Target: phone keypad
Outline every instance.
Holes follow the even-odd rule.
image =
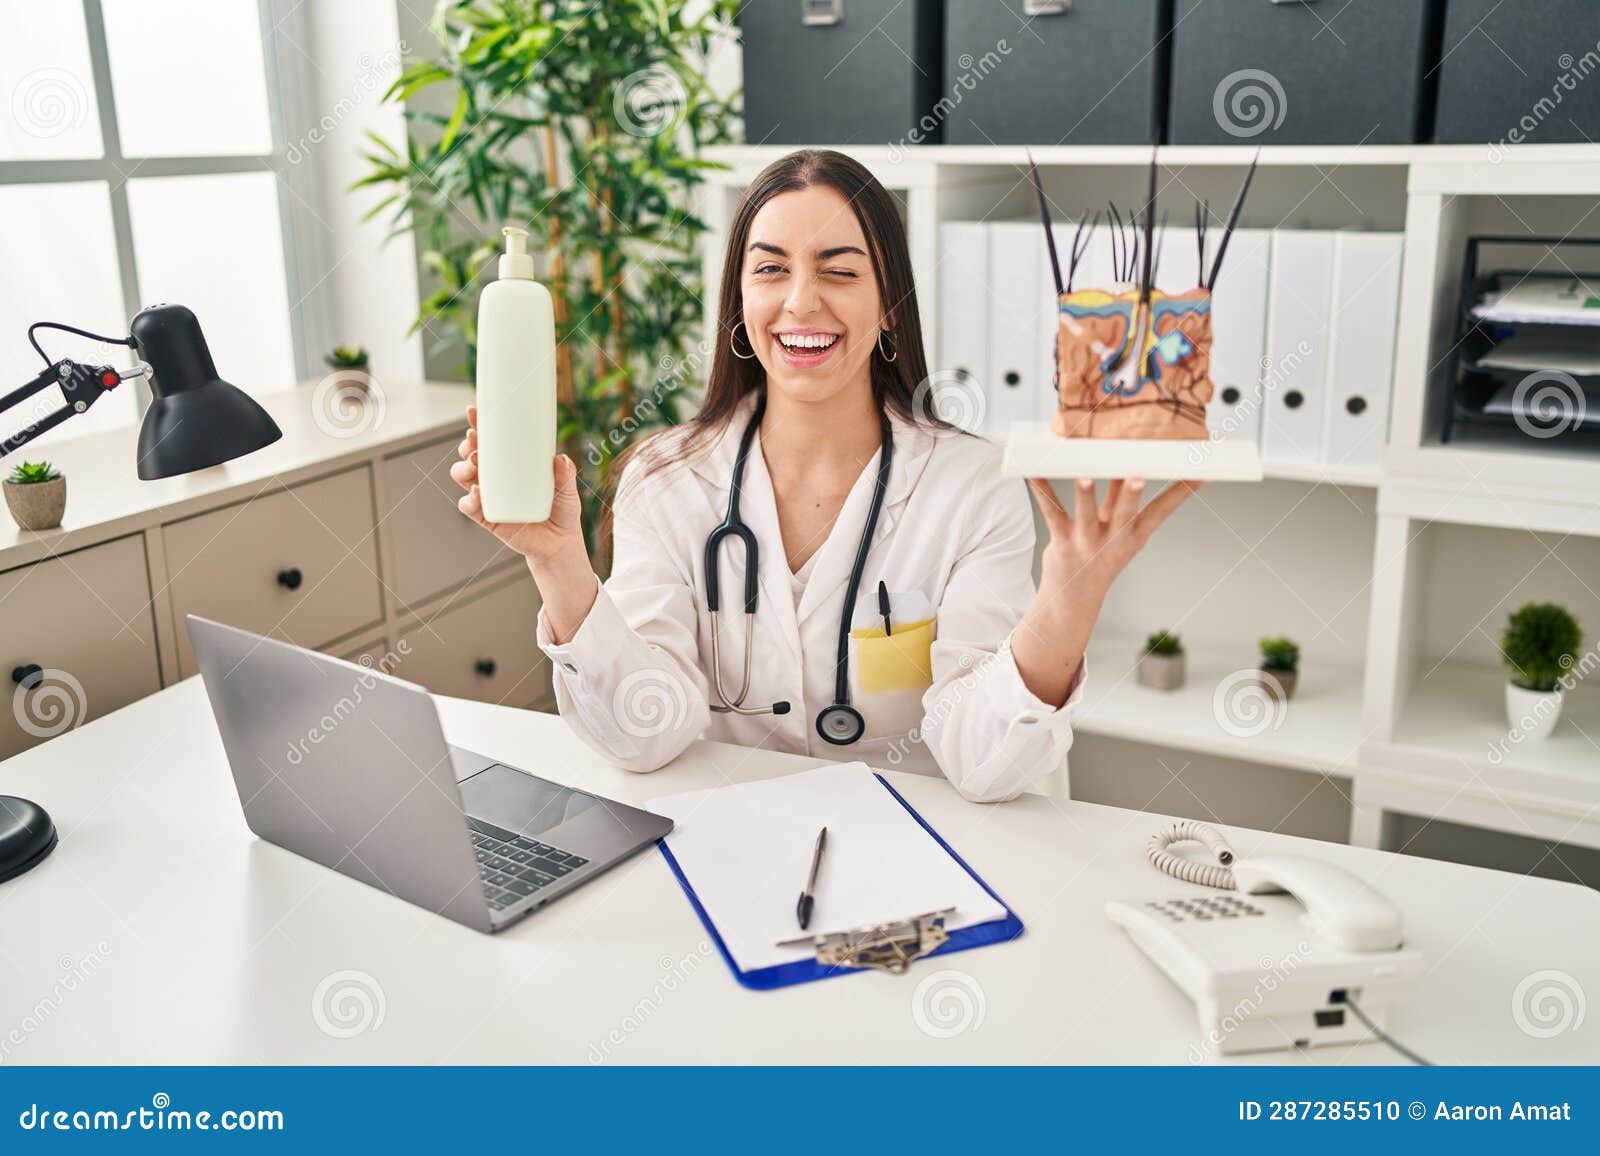
[[[1262,909],[1235,894],[1226,893],[1213,897],[1187,897],[1168,900],[1147,902],[1146,907],[1174,923],[1193,921],[1229,920],[1237,918],[1266,915]]]

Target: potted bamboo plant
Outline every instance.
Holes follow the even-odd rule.
[[[1527,603],[1511,615],[1501,640],[1501,651],[1510,675],[1504,692],[1509,726],[1528,738],[1548,738],[1560,718],[1565,690],[1563,677],[1573,664],[1582,641],[1581,627],[1567,609],[1552,603]]]
[[[1176,690],[1184,685],[1186,674],[1185,652],[1178,634],[1163,630],[1149,635],[1137,666],[1137,678],[1140,685],[1161,690]]]
[[[1260,683],[1270,696],[1282,703],[1291,700],[1296,687],[1300,654],[1299,646],[1287,637],[1261,638]]]
[[[24,462],[15,466],[4,482],[6,504],[16,524],[23,530],[43,530],[59,526],[63,518],[66,500],[66,478],[47,462]]]
[[[428,27],[437,40],[407,65],[384,99],[404,106],[406,137],[396,144],[373,138],[365,175],[351,187],[382,193],[371,214],[391,214],[395,230],[414,234],[424,277],[424,297],[413,328],[429,335],[430,376],[443,377],[457,368],[439,361],[454,354],[468,379],[475,373],[477,303],[507,224],[525,227],[556,313],[559,445],[580,467],[585,532],[598,570],[609,569],[604,498],[613,461],[635,440],[677,421],[703,386],[715,341],[701,338],[705,294],[700,240],[707,230],[694,202],[707,170],[724,167],[699,155],[705,146],[732,142],[740,114],[736,100],[710,88],[707,59],[721,44],[737,38],[738,0],[689,5],[651,0],[545,0],[536,4],[440,0]]]

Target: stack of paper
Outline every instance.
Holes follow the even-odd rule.
[[[675,828],[665,843],[741,972],[809,959],[815,952],[806,946],[781,948],[776,944],[802,935],[846,931],[954,907],[947,931],[1003,919],[1007,912],[920,823],[863,762],[830,765],[787,777],[655,798],[647,807],[674,820]],[[809,929],[798,928],[795,906],[807,880],[818,831],[825,826],[828,833]]]
[[[1471,311],[1478,320],[1505,323],[1539,323],[1573,325],[1600,325],[1600,286],[1593,286],[1581,279],[1569,277],[1530,277],[1505,288],[1488,293]]]

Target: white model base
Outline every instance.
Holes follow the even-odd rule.
[[[1201,440],[1068,438],[1056,436],[1046,422],[1016,422],[1006,440],[1002,472],[1005,476],[1057,478],[1109,478],[1138,477],[1154,480],[1261,481],[1264,476],[1258,445],[1246,440],[1205,441]]]

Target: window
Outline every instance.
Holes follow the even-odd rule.
[[[31,379],[43,364],[26,338],[29,324],[50,319],[104,334],[125,334],[132,315],[145,304],[171,300],[194,310],[222,377],[257,395],[288,388],[305,375],[306,357],[299,331],[292,222],[297,198],[285,156],[278,97],[283,86],[274,51],[285,35],[275,0],[51,0],[0,0],[0,269],[0,395]],[[31,442],[19,455],[57,440],[136,422],[149,398],[142,382],[102,398],[92,410]],[[130,352],[58,332],[40,331],[39,339],[49,356],[129,365]],[[59,390],[51,389],[0,415],[0,436],[10,434],[62,404]]]

